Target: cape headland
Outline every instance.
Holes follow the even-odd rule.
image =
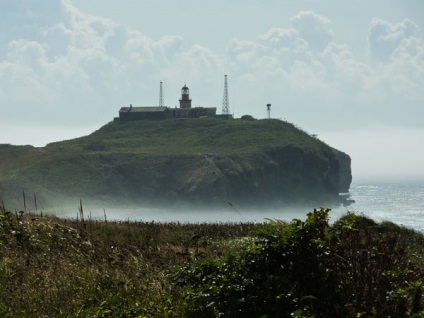
[[[45,204],[65,198],[91,200],[112,204],[131,203],[152,206],[174,206],[190,204],[221,205],[254,206],[305,203],[320,205],[341,201],[339,194],[348,191],[352,179],[350,157],[346,154],[333,148],[290,123],[274,119],[257,120],[248,115],[239,119],[217,118],[167,118],[159,120],[112,121],[88,136],[49,144],[43,147],[0,145],[0,198],[8,205],[21,201],[23,191],[29,196],[36,194],[37,201]],[[34,205],[28,198],[26,205]]]

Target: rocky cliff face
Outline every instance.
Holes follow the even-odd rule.
[[[323,157],[305,153],[301,150],[292,146],[271,148],[261,153],[252,154],[248,156],[234,156],[206,155],[204,159],[198,158],[199,162],[197,167],[186,172],[194,177],[188,178],[179,188],[175,195],[182,199],[218,202],[235,202],[241,205],[246,204],[262,205],[268,203],[296,203],[336,201],[340,190],[340,164],[337,158],[330,153]]]
[[[121,184],[116,190],[125,189],[125,193],[111,193],[111,195],[125,196],[139,199],[145,202],[158,202],[169,204],[180,202],[219,204],[231,202],[241,205],[256,205],[284,203],[288,204],[301,203],[318,203],[338,201],[339,192],[344,192],[350,183],[343,176],[350,176],[350,166],[346,164],[348,156],[344,154],[340,155],[345,161],[341,163],[336,152],[330,151],[319,156],[306,153],[302,150],[294,146],[268,148],[265,152],[239,155],[224,155],[211,153],[193,156],[167,156],[144,158],[139,157],[136,164],[121,164],[116,167],[115,173],[121,181],[125,180],[125,184]],[[148,164],[155,161],[155,170]]]
[[[335,154],[336,158],[339,162],[340,167],[339,172],[340,172],[339,181],[339,192],[341,193],[345,193],[349,192],[350,186],[352,181],[351,160],[350,156],[345,153],[340,151],[336,149],[332,149]]]

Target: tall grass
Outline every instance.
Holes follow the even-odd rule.
[[[210,242],[248,235],[251,230],[257,228],[258,224],[194,224],[118,221],[102,221],[84,217],[81,204],[78,219],[60,219],[52,216],[42,217],[27,213],[16,215],[6,210],[2,204],[0,208],[0,317],[177,317],[183,298],[170,282],[169,277],[175,266],[200,257],[204,257],[213,253]]]

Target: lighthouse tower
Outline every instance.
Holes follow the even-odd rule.
[[[181,90],[181,99],[179,100],[180,104],[180,108],[191,108],[191,101],[192,101],[189,97],[189,88],[185,85],[184,85]]]

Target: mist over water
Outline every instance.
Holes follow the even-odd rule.
[[[390,221],[419,231],[424,232],[424,182],[417,181],[401,182],[367,182],[353,183],[348,196],[356,202],[347,207],[341,206],[331,207],[330,219],[332,223],[348,212],[353,212],[367,216],[378,222],[385,221]],[[277,219],[289,221],[295,218],[304,220],[308,212],[320,206],[303,206],[246,210],[227,204],[220,209],[208,209],[204,208],[194,209],[159,209],[138,207],[108,208],[88,206],[84,208],[85,218],[90,216],[94,219],[104,220],[105,214],[108,220],[136,221],[151,222],[179,222],[183,223],[222,222],[267,222],[267,219]],[[53,212],[59,217],[76,218],[78,209],[76,204],[75,208],[67,208],[59,209]]]
[[[290,207],[278,208],[256,209],[244,209],[233,206],[229,205],[219,209],[201,208],[182,208],[174,209],[134,207],[114,208],[109,208],[89,207],[84,209],[84,214],[86,218],[90,216],[94,219],[104,220],[105,213],[107,220],[137,221],[150,222],[152,221],[157,222],[206,223],[245,222],[254,222],[256,223],[267,222],[267,219],[274,219],[291,220],[295,218],[303,219],[309,211],[313,211],[313,207]],[[72,218],[76,218],[78,209],[69,208],[55,210],[55,215],[61,217]]]

